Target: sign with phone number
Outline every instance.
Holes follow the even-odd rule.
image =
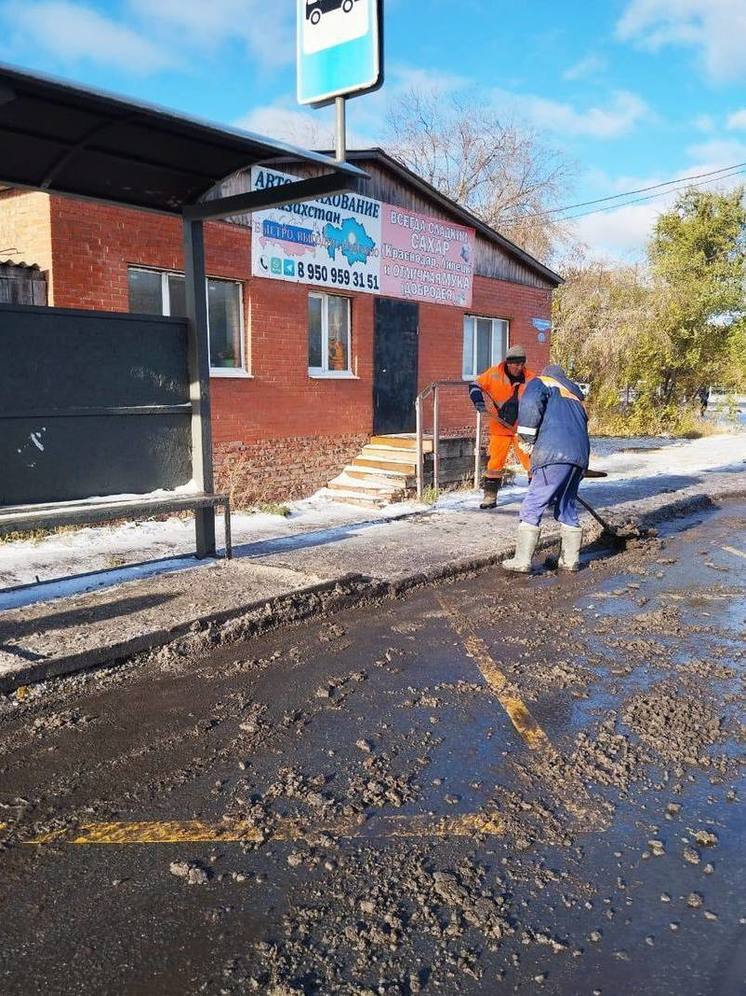
[[[254,276],[364,293],[368,293],[466,308],[471,305],[475,230],[392,206],[355,193],[343,193],[300,204],[285,205],[252,216],[252,271]],[[252,169],[252,188],[257,190],[284,185],[298,178],[262,167]]]

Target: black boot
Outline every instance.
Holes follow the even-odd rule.
[[[484,494],[483,499],[479,507],[483,510],[493,509],[496,507],[497,497],[501,484],[501,478],[485,478],[483,481]]]

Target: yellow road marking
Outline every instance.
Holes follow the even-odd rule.
[[[310,826],[299,820],[288,820],[265,832],[244,821],[236,820],[211,824],[199,820],[181,821],[118,822],[86,824],[73,830],[65,829],[44,834],[24,843],[32,847],[53,843],[66,843],[74,845],[117,845],[251,842],[303,840],[312,843],[323,834],[339,838],[378,837],[412,838],[469,837],[476,835],[499,836],[505,832],[505,824],[496,813],[473,813],[446,818],[437,818],[416,816],[374,817],[363,823],[349,819],[321,826]]]
[[[465,616],[438,594],[438,600],[449,618],[453,627],[461,638],[468,654],[474,660],[487,683],[506,712],[515,728],[521,735],[532,750],[541,749],[551,762],[561,762],[561,756],[552,744],[544,730],[538,724],[521,698],[516,688],[503,674],[492,657],[485,642],[475,634]],[[603,815],[598,805],[592,801],[586,788],[579,779],[563,779],[558,781],[552,777],[553,787],[566,809],[576,817],[586,822],[603,819]]]
[[[438,596],[438,600],[464,644],[466,651],[478,666],[484,678],[505,710],[515,728],[532,749],[550,746],[547,735],[535,720],[513,684],[504,676],[493,659],[485,642],[473,632],[466,618],[455,608],[447,603],[442,597]]]
[[[730,546],[723,546],[721,549],[732,554],[740,557],[746,559],[746,553]]]

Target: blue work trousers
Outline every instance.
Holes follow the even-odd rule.
[[[580,525],[576,504],[578,489],[584,473],[583,468],[570,464],[550,464],[533,472],[528,492],[520,510],[520,520],[535,526],[539,525],[543,515],[549,506],[554,504],[554,518],[566,525],[576,527]]]

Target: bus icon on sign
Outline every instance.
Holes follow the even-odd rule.
[[[343,12],[348,13],[352,11],[355,3],[360,0],[306,0],[306,19],[311,21],[314,26],[319,23],[323,14],[341,8]]]

